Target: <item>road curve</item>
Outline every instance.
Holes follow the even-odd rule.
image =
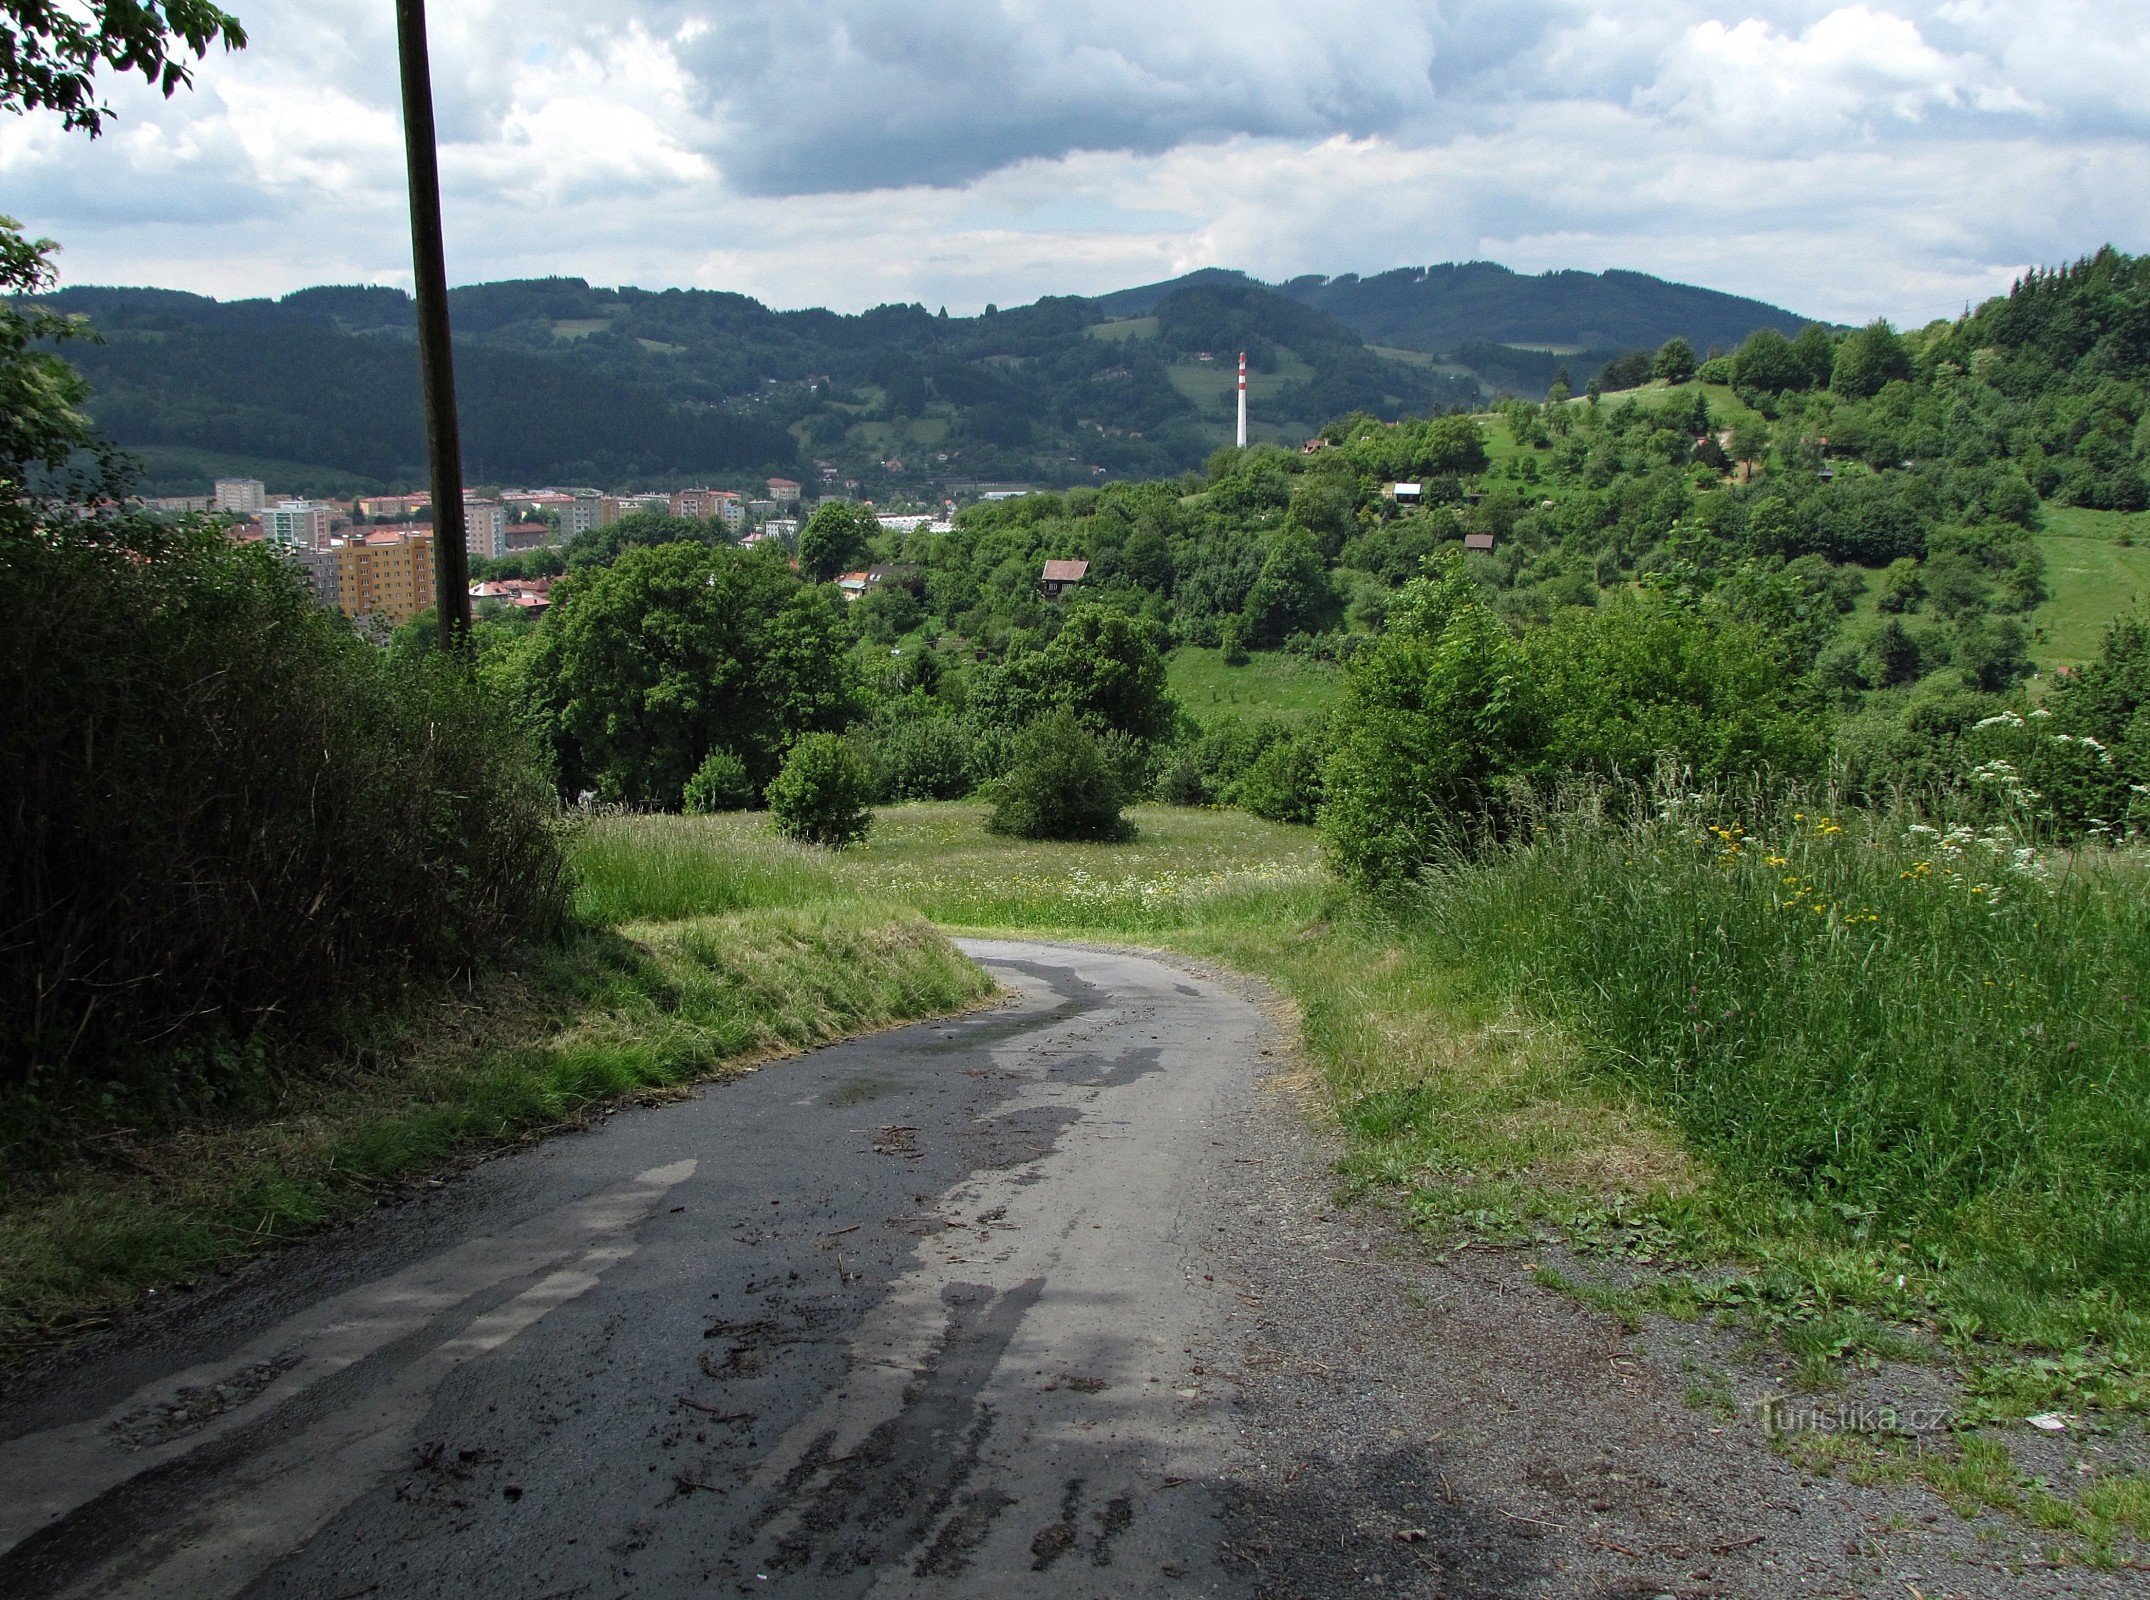
[[[1233,1154],[1217,1127],[1254,1092],[1263,1019],[1240,991],[1138,955],[1019,941],[965,942],[1010,992],[995,1008],[833,1046],[481,1167],[440,1190],[296,1249],[0,1398],[0,1595],[127,1597],[660,1596],[735,1592],[806,1596],[1249,1594],[1252,1580],[1224,1551],[1226,1396],[1204,1365],[1230,1300],[1209,1210]]]

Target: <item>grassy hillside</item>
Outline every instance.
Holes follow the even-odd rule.
[[[1253,652],[1244,666],[1225,666],[1221,649],[1186,646],[1174,651],[1167,661],[1167,686],[1187,709],[1205,722],[1219,714],[1274,717],[1296,720],[1327,710],[1341,691],[1344,675],[1336,666],[1281,652]]]
[[[2096,655],[2108,624],[2142,608],[2150,599],[2150,513],[2125,513],[2048,505],[2039,542],[2045,554],[2050,597],[2034,614],[2036,656],[2043,668],[2078,667]]]

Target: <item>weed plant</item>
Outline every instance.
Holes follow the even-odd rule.
[[[1545,814],[1515,846],[1438,871],[1413,910],[1418,937],[1496,983],[1506,996],[1573,1033],[1592,1072],[1667,1110],[1694,1150],[1737,1190],[1791,1227],[1876,1249],[1916,1270],[1953,1269],[1955,1329],[2059,1343],[2142,1328],[2150,1270],[2150,899],[2145,863],[2133,852],[2040,853],[2004,829],[1944,829],[1876,812],[1839,816],[1817,806],[1688,798],[1620,820],[1591,805]]]

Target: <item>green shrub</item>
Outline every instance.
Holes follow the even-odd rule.
[[[271,1043],[325,1025],[353,1004],[390,997],[407,977],[466,969],[563,919],[565,900],[550,791],[512,717],[449,659],[398,661],[358,639],[342,619],[317,607],[271,553],[230,547],[218,536],[56,522],[50,530],[0,538],[0,785],[9,800],[10,836],[0,874],[0,1084],[41,1094],[93,1074],[98,1091],[134,1105],[180,1106],[251,1082]]]
[[[831,734],[808,734],[795,745],[768,790],[768,801],[779,831],[790,838],[839,850],[865,837],[873,821],[868,806],[874,790],[874,775],[862,754],[844,738]]]
[[[1218,642],[1221,649],[1222,664],[1229,667],[1246,666],[1250,659],[1247,644],[1247,624],[1240,615],[1228,615],[1219,619],[1217,626]]]
[[[978,754],[972,734],[960,720],[945,716],[906,717],[878,727],[873,743],[882,773],[881,797],[891,801],[963,799],[976,786]]]
[[[1319,732],[1310,731],[1288,734],[1269,745],[1251,765],[1235,787],[1236,804],[1255,815],[1271,821],[1309,825],[1316,820],[1323,794],[1322,761],[1324,753]]]
[[[752,808],[758,796],[744,762],[732,752],[720,748],[711,752],[688,780],[683,793],[683,808],[689,815],[703,815]]]
[[[1029,839],[1084,840],[1123,840],[1133,837],[1133,827],[1121,814],[1124,789],[1108,753],[1074,712],[1064,709],[1033,725],[1016,740],[1012,769],[993,786],[989,831]]]
[[[1543,720],[1522,650],[1486,602],[1455,551],[1448,549],[1434,558],[1432,575],[1403,588],[1381,641],[1357,661],[1334,719],[1334,745],[1324,768],[1323,838],[1339,874],[1357,888],[1391,889],[1415,879],[1445,845],[1462,841],[1491,817],[1501,781],[1532,764],[1542,746]]]

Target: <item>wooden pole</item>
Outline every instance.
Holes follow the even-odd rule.
[[[470,642],[471,614],[461,458],[447,294],[434,117],[423,0],[396,0],[396,7],[413,250],[417,326],[431,482],[437,612],[441,648],[448,653],[467,654]]]

